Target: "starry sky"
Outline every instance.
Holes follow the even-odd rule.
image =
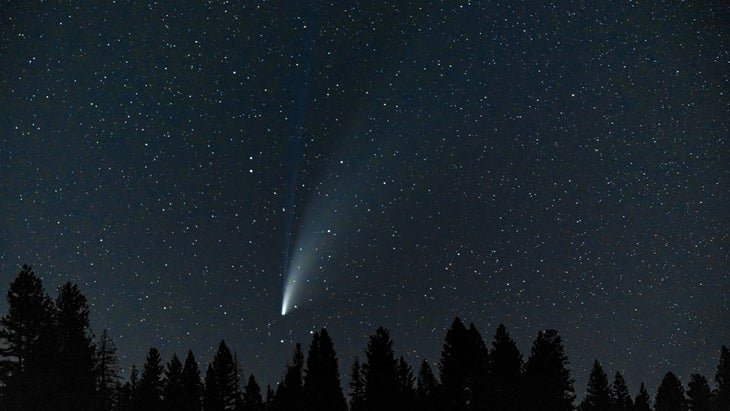
[[[685,382],[693,371],[713,377],[721,344],[730,344],[729,179],[730,8],[724,2],[438,1],[316,2],[217,1],[161,2],[119,0],[94,2],[2,2],[0,9],[0,279],[5,291],[23,263],[32,264],[52,296],[65,280],[78,283],[92,305],[91,324],[96,335],[108,327],[124,367],[142,364],[149,347],[159,347],[165,360],[192,349],[204,368],[222,338],[237,352],[245,374],[254,373],[262,384],[278,382],[297,340],[307,346],[315,329],[328,327],[345,374],[355,355],[362,356],[368,338],[380,324],[390,329],[397,350],[415,367],[422,358],[437,361],[446,330],[455,316],[476,324],[489,344],[498,324],[503,321],[526,357],[537,330],[555,327],[563,338],[580,399],[594,358],[610,373],[623,371],[633,395],[644,380],[653,393],[665,371],[672,370]],[[291,283],[287,314],[281,315],[286,283]]]

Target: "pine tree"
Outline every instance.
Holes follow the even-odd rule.
[[[116,410],[123,411],[136,411],[140,408],[137,405],[137,398],[139,378],[139,372],[135,365],[132,365],[130,372],[130,377],[128,381],[122,385],[117,387],[117,394],[116,392],[117,403]]]
[[[384,327],[379,327],[374,335],[369,338],[366,354],[367,362],[363,365],[363,369],[365,390],[365,402],[367,409],[372,410],[392,409],[394,400],[398,395],[398,386],[397,363],[394,356],[393,347],[393,342],[390,337],[389,333]]]
[[[310,347],[307,358],[307,371],[303,380],[303,390],[309,410],[323,410],[342,411],[347,410],[347,404],[340,383],[338,362],[332,341],[324,327],[320,332],[315,332]]]
[[[724,411],[730,410],[730,351],[726,346],[722,346],[720,358],[715,375],[716,389],[716,400],[719,410]]]
[[[209,364],[205,374],[205,378],[203,394],[203,409],[206,411],[223,411],[225,408],[222,398],[219,384],[217,380],[217,374],[212,364]]]
[[[146,361],[144,365],[138,389],[138,398],[136,402],[137,409],[141,411],[158,411],[162,409],[163,403],[163,374],[164,370],[162,365],[159,351],[155,348],[150,348]]]
[[[185,405],[184,390],[182,382],[183,374],[183,365],[175,353],[166,365],[163,391],[164,403],[164,410],[177,411],[183,409]]]
[[[356,356],[350,371],[350,381],[349,385],[350,391],[350,400],[349,405],[350,411],[361,411],[365,410],[365,384],[363,372],[359,359]]]
[[[522,375],[523,361],[522,356],[516,344],[511,338],[503,324],[500,324],[497,329],[490,354],[492,378],[494,397],[494,411],[512,411],[520,408],[520,388],[522,384]]]
[[[45,292],[41,281],[28,265],[23,265],[22,269],[10,285],[7,295],[8,312],[0,321],[0,361],[2,373],[0,377],[0,386],[4,386],[4,407],[8,410],[18,410],[51,408],[56,399],[50,397],[54,394],[50,389],[55,384],[56,371],[52,367],[57,357],[55,344],[54,309],[52,301]]]
[[[446,334],[439,364],[441,387],[443,398],[442,408],[446,408],[456,411],[466,410],[471,398],[468,386],[469,382],[468,371],[471,367],[469,363],[469,353],[467,331],[462,321],[457,316]]]
[[[243,411],[261,411],[264,409],[264,405],[260,387],[255,378],[253,374],[251,374],[245,387],[243,393]]]
[[[563,411],[572,410],[575,397],[573,386],[574,382],[567,367],[568,360],[565,354],[561,339],[555,330],[540,331],[532,346],[530,356],[525,367],[525,381],[526,390],[525,395],[528,409],[548,411]]]
[[[690,411],[712,411],[712,394],[707,379],[703,376],[699,374],[692,374],[688,385],[687,398],[687,409]]]
[[[107,330],[104,329],[97,345],[95,363],[96,386],[98,402],[98,409],[103,410],[109,410],[116,407],[116,393],[119,383],[119,362],[116,353],[116,347]]]
[[[489,353],[479,332],[472,323],[467,330],[459,318],[455,319],[446,335],[439,366],[444,403],[442,407],[454,410],[481,409],[487,406],[491,401],[492,394],[490,388],[488,379],[489,365]]]
[[[417,409],[425,411],[435,411],[437,408],[437,396],[438,384],[434,374],[427,360],[424,359],[421,364],[418,373],[416,393],[416,399]]]
[[[89,308],[86,298],[80,291],[76,285],[68,282],[60,288],[56,304],[57,331],[59,352],[58,363],[61,378],[57,381],[59,394],[58,401],[56,405],[56,410],[89,410],[93,408],[96,392],[95,354],[96,350],[89,329]]]
[[[300,410],[304,409],[303,375],[304,357],[301,348],[301,344],[297,343],[292,358],[291,362],[287,364],[287,369],[284,378],[279,385],[276,394],[276,399],[275,401],[277,409],[284,410]]]
[[[607,376],[597,359],[595,360],[590,374],[586,392],[586,396],[580,407],[581,411],[609,411],[611,402],[610,395],[610,388],[608,382]]]
[[[667,372],[662,380],[657,392],[655,403],[655,411],[683,411],[685,400],[683,387],[678,377],[671,372]]]
[[[397,365],[398,387],[399,394],[396,400],[398,408],[401,410],[409,410],[416,409],[415,398],[415,386],[414,388],[415,380],[411,367],[406,361],[403,356],[400,356]]]
[[[202,408],[201,397],[202,399],[202,388],[200,371],[196,360],[191,350],[189,351],[183,366],[181,381],[183,399],[183,406],[180,411],[200,411]]]
[[[651,398],[644,384],[643,381],[640,385],[639,391],[637,395],[634,400],[633,411],[651,411],[652,407],[651,406]]]
[[[622,375],[620,372],[616,372],[611,388],[611,409],[614,411],[630,411],[633,407],[633,403],[628,388]]]
[[[223,410],[234,410],[236,405],[240,390],[238,383],[238,367],[231,352],[224,341],[220,341],[218,350],[215,355],[212,364],[218,389],[218,394],[220,397],[220,402],[223,406]]]

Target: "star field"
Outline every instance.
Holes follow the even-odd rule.
[[[264,385],[277,383],[296,342],[310,343],[310,332],[328,326],[343,370],[365,349],[366,339],[380,324],[391,330],[396,350],[414,366],[421,358],[437,361],[446,329],[456,315],[476,325],[489,344],[499,322],[504,322],[526,358],[537,330],[555,327],[563,337],[580,400],[594,357],[610,372],[623,371],[633,396],[642,380],[653,390],[666,371],[673,370],[685,383],[694,371],[712,378],[722,344],[730,344],[728,171],[730,10],[725,3],[642,3],[403,1],[361,4],[314,2],[103,2],[96,6],[31,2],[1,4],[0,43],[0,283],[6,288],[24,262],[33,265],[51,295],[66,280],[77,282],[92,304],[91,321],[96,334],[108,327],[124,366],[141,365],[150,346],[158,347],[166,360],[191,348],[202,363],[210,361],[221,338],[237,351],[245,374],[253,373]],[[308,269],[298,307],[282,317],[281,302],[289,261],[306,261]]]

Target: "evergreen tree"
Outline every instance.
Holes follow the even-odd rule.
[[[611,403],[610,389],[606,373],[605,373],[598,360],[595,360],[590,374],[585,398],[580,407],[581,411],[609,411]]]
[[[202,395],[202,388],[200,372],[197,362],[191,350],[188,353],[183,367],[181,380],[183,400],[183,406],[179,409],[182,411],[200,411],[202,407],[201,399]]]
[[[633,403],[628,388],[622,375],[620,372],[616,372],[611,388],[611,409],[614,411],[630,411],[633,407]]]
[[[719,410],[724,411],[730,410],[730,351],[726,346],[722,346],[720,358],[715,376],[716,388],[716,401]]]
[[[365,410],[365,382],[362,368],[358,358],[356,357],[351,368],[349,388],[350,388],[350,400],[349,405],[350,411],[361,411]]]
[[[388,332],[384,327],[379,327],[374,335],[369,338],[366,354],[367,362],[363,365],[363,369],[365,392],[365,405],[368,410],[375,410],[392,409],[394,400],[398,395],[398,383],[397,362],[394,357],[393,344]]]
[[[433,411],[437,410],[437,396],[438,384],[434,374],[427,360],[424,359],[421,364],[419,369],[417,381],[416,398],[417,409],[425,411]]]
[[[407,410],[416,409],[415,398],[415,387],[414,389],[415,380],[410,365],[405,360],[403,356],[400,356],[397,365],[398,387],[399,394],[396,400],[397,407],[401,410]]]
[[[268,410],[274,410],[275,408],[275,393],[271,385],[267,385],[265,404],[265,409]]]
[[[523,361],[522,356],[516,344],[511,338],[503,324],[500,324],[497,329],[490,354],[492,378],[494,397],[494,411],[512,411],[520,408],[520,388],[522,384],[522,375]]]
[[[574,382],[567,367],[568,360],[565,354],[561,339],[555,330],[540,331],[532,346],[530,356],[525,367],[525,397],[528,409],[548,411],[565,411],[573,409],[573,402],[575,398],[573,386]]]
[[[643,381],[640,385],[639,391],[634,401],[633,407],[633,411],[651,411],[652,407],[651,406],[651,398],[644,384]]]
[[[218,391],[220,398],[220,403],[223,407],[222,410],[234,410],[239,396],[238,375],[238,367],[231,352],[224,341],[220,341],[218,350],[215,355],[212,364]]]
[[[163,396],[163,374],[164,370],[162,365],[159,351],[155,348],[150,348],[139,383],[138,392],[136,403],[136,409],[143,411],[158,411],[162,409],[163,403],[162,394]]]
[[[662,380],[657,392],[655,403],[655,411],[683,411],[685,402],[684,391],[682,384],[677,376],[671,372],[667,372]]]
[[[307,371],[303,380],[303,390],[307,405],[309,410],[323,410],[342,411],[347,410],[347,404],[341,388],[338,363],[332,341],[324,327],[320,332],[314,332],[307,359]]]
[[[255,378],[253,373],[249,378],[243,392],[243,405],[242,409],[245,411],[262,411],[264,408],[263,399],[261,393],[260,387]]]
[[[116,393],[119,387],[119,362],[116,353],[116,348],[112,339],[110,338],[106,329],[104,329],[97,345],[95,363],[96,386],[98,402],[98,409],[103,410],[109,410],[116,407]]]
[[[489,353],[483,338],[473,323],[471,323],[467,331],[468,345],[468,364],[470,365],[469,374],[470,383],[468,387],[471,392],[471,396],[473,401],[469,408],[473,410],[485,410],[491,407],[493,400],[493,395],[492,388],[489,382]]]
[[[277,409],[284,410],[299,410],[304,409],[303,375],[304,357],[301,348],[301,344],[297,343],[290,363],[288,363],[286,373],[276,392],[276,399],[275,401]]]
[[[130,377],[128,381],[119,387],[118,387],[116,396],[117,400],[117,409],[121,411],[134,411],[138,410],[137,403],[137,399],[139,372],[135,365],[132,365],[130,373]]]
[[[221,411],[225,409],[225,406],[222,399],[220,387],[217,378],[217,374],[214,369],[213,364],[209,364],[205,374],[205,380],[203,394],[203,409],[206,411]]]
[[[54,330],[54,309],[52,301],[45,292],[41,281],[28,265],[23,265],[22,269],[10,285],[7,295],[8,312],[0,321],[0,384],[4,389],[3,408],[9,410],[19,410],[51,408],[55,401],[52,397],[56,370],[52,368],[57,357]]]
[[[89,329],[89,308],[86,298],[80,291],[76,285],[68,282],[59,289],[59,293],[56,303],[56,312],[59,356],[57,364],[60,376],[57,380],[59,396],[55,408],[59,410],[91,410],[94,405],[94,400],[96,395],[95,348]]]
[[[183,375],[183,365],[175,353],[166,366],[165,373],[163,394],[164,400],[164,409],[172,411],[177,411],[185,408],[185,395],[182,381]]]
[[[468,370],[471,368],[469,354],[467,331],[462,321],[457,316],[446,334],[439,364],[441,387],[443,398],[442,408],[446,408],[456,411],[466,410],[471,398],[469,387],[470,383],[468,374]]]
[[[690,411],[712,411],[712,394],[707,379],[703,376],[699,374],[692,374],[688,385],[687,396],[687,409]]]

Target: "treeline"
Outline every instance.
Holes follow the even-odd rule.
[[[0,410],[112,410],[249,411],[310,410],[355,411],[418,410],[579,411],[730,411],[730,351],[722,346],[713,390],[704,376],[693,374],[686,390],[677,376],[670,372],[665,375],[652,402],[643,382],[636,396],[632,397],[621,374],[616,371],[612,383],[598,361],[594,362],[584,397],[577,407],[574,386],[561,338],[555,330],[545,330],[538,333],[526,362],[503,324],[499,326],[489,347],[473,323],[467,327],[457,317],[446,333],[440,359],[434,368],[425,359],[415,369],[393,351],[393,342],[387,330],[380,326],[368,340],[364,358],[354,358],[348,377],[346,397],[343,390],[334,344],[326,329],[314,333],[306,354],[298,343],[284,370],[283,378],[276,386],[263,389],[252,374],[245,379],[237,357],[222,340],[215,355],[203,373],[191,351],[182,360],[175,354],[164,364],[158,349],[151,348],[141,371],[133,366],[128,380],[122,383],[115,345],[105,330],[98,339],[92,336],[89,327],[89,308],[85,297],[74,284],[65,283],[54,301],[45,293],[42,282],[26,264],[11,284],[7,295],[8,313],[0,319]]]

